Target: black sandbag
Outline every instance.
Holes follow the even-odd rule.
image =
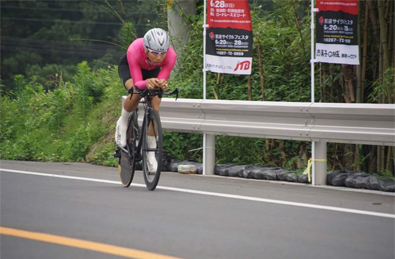
[[[355,179],[356,184],[356,188],[363,189],[370,189],[369,180],[370,175],[368,174],[362,174],[358,176]]]
[[[297,182],[300,183],[309,183],[308,179],[308,175],[303,174],[303,172],[298,172],[300,173],[295,173],[297,176]]]
[[[244,171],[247,166],[246,164],[243,168],[242,166],[242,170],[239,170],[238,173],[238,177],[244,178]]]
[[[280,181],[288,181],[293,177],[289,178],[288,174],[290,174],[295,173],[288,170],[282,169],[281,169],[279,170],[278,171],[277,176]],[[295,178],[295,181],[297,181],[297,178]]]
[[[331,171],[327,173],[327,183],[328,185],[337,186],[346,186],[345,183],[345,181],[351,172],[347,171],[341,170],[343,171]]]
[[[229,167],[233,166],[235,164],[216,164],[214,170],[214,174],[216,175],[225,176],[229,176],[229,172],[228,171]]]
[[[263,172],[263,179],[268,180],[279,180],[278,176],[277,175],[282,169],[278,167],[267,167]]]
[[[388,192],[395,192],[395,181],[391,179],[380,179],[380,181],[381,191]]]
[[[287,175],[286,173],[285,179],[286,177],[286,181],[291,182],[298,182],[298,174],[296,172],[290,171]]]
[[[250,170],[250,168],[252,169],[256,166],[252,165],[249,165],[245,167],[243,171],[243,177],[249,179],[254,178],[253,174],[253,170]]]
[[[355,173],[350,173],[348,177],[346,178],[345,182],[345,186],[353,188],[362,188],[367,189],[369,188],[368,181],[369,174],[362,172],[357,172]]]
[[[368,183],[369,189],[374,190],[381,190],[381,188],[380,179],[377,177],[373,175],[370,175],[367,180],[368,180]]]
[[[170,166],[171,160],[175,158],[174,156],[173,156],[169,153],[164,150],[163,149],[162,158],[162,171],[170,171]]]
[[[246,166],[247,165],[233,165],[228,168],[228,175],[231,177],[243,177],[243,172]]]
[[[248,166],[244,169],[244,173],[243,174],[245,178],[263,179],[263,172],[266,167],[257,165],[250,165],[252,166]]]

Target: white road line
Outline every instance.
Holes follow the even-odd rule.
[[[395,219],[395,215],[393,214],[359,210],[328,206],[286,201],[270,199],[238,195],[219,193],[203,191],[196,190],[162,186],[158,186],[157,189],[179,192],[195,194],[218,197],[234,199],[251,201],[283,205],[316,209],[349,213],[372,216],[388,218],[392,218]],[[78,180],[85,181],[106,183],[113,184],[121,185],[119,181],[115,181],[99,179],[91,178],[80,177],[61,175],[43,173],[24,171],[15,170],[7,169],[0,168],[0,171],[8,172],[13,173],[33,175],[58,178]],[[132,183],[131,186],[142,187],[146,188],[144,184],[136,184]]]

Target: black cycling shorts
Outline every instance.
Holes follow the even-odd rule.
[[[125,85],[126,81],[132,78],[130,72],[129,66],[128,64],[127,57],[126,55],[121,58],[121,59],[118,66],[118,72],[121,79],[124,87],[126,88]],[[142,75],[144,80],[151,78],[157,78],[161,68],[159,67],[157,67],[156,69],[150,70],[141,69]]]

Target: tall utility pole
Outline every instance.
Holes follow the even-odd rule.
[[[184,48],[188,43],[189,37],[190,23],[187,17],[191,15],[196,15],[196,0],[168,0],[167,14],[168,16],[168,27],[171,38],[173,48],[174,48],[177,54],[181,54],[183,52]]]

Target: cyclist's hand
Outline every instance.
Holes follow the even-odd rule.
[[[163,87],[163,86],[167,85],[167,80],[165,79],[158,79],[158,85],[159,87]]]
[[[151,79],[147,79],[146,85],[149,90],[156,90],[159,85],[159,80],[156,78],[149,78]]]
[[[159,79],[158,78],[159,82],[158,86],[164,90],[165,91],[167,91],[169,88],[167,82],[167,80],[163,79]]]

